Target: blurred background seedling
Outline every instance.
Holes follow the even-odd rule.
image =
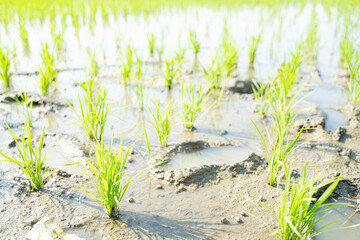
[[[176,73],[177,75],[178,70],[175,65],[175,61],[174,58],[165,58],[165,77],[164,77],[167,88],[170,90],[172,89],[172,86],[175,79]]]
[[[255,59],[257,50],[258,50],[258,46],[261,40],[262,33],[260,33],[257,35],[252,36],[251,40],[249,44],[249,60],[251,67],[254,63]]]
[[[212,60],[211,65],[208,67],[202,67],[204,74],[210,85],[210,88],[219,89],[221,86],[222,74],[223,76],[222,66],[220,62],[219,61],[217,56],[215,56]]]
[[[39,67],[40,81],[39,83],[42,94],[43,95],[45,96],[49,94],[49,89],[51,84],[56,82],[58,70],[56,68],[56,60],[55,55],[49,48],[48,43],[45,43],[42,47],[41,54],[41,58],[42,62]]]
[[[181,116],[183,120],[184,127],[188,130],[193,130],[194,126],[196,120],[200,114],[204,109],[203,108],[204,101],[207,97],[208,95],[207,90],[202,89],[204,88],[200,84],[200,87],[198,91],[195,90],[195,85],[185,86],[183,84],[182,89],[182,101],[180,111]]]
[[[156,37],[154,33],[148,33],[147,37],[148,41],[149,52],[152,57],[155,51],[156,41]]]
[[[151,115],[153,119],[150,122],[154,127],[157,133],[160,145],[163,147],[167,147],[168,137],[170,133],[171,129],[171,122],[173,118],[173,113],[174,109],[172,104],[172,100],[168,103],[166,107],[162,106],[161,102],[157,99],[153,102],[156,106],[156,112],[154,112],[149,108],[148,108]],[[161,111],[163,107],[164,111]]]
[[[14,51],[12,51],[8,48],[4,47],[0,47],[0,77],[3,82],[4,87],[9,88],[11,84],[11,80],[13,73],[10,72],[10,69],[14,62],[16,55]]]

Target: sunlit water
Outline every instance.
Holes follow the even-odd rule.
[[[194,151],[181,153],[177,154],[174,158],[172,158],[170,162],[163,166],[166,169],[171,170],[185,168],[190,168],[205,165],[211,165],[216,164],[214,165],[227,164],[232,164],[243,161],[249,156],[251,152],[255,150],[253,146],[246,145],[242,147],[222,147],[210,148],[202,150],[198,150]]]

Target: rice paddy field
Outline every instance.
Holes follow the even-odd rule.
[[[360,2],[356,0],[241,0],[237,1],[203,0],[123,0],[53,0],[2,0],[0,7],[0,239],[317,239],[359,239],[360,221],[360,71],[359,24]]]

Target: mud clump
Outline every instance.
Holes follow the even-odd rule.
[[[331,134],[332,139],[335,141],[340,141],[342,137],[342,136],[346,134],[346,129],[342,127],[339,127],[338,129]]]
[[[207,149],[207,148],[212,147],[217,147],[230,146],[235,144],[225,139],[220,137],[216,138],[212,136],[211,138],[203,140],[188,141],[172,146],[168,146],[168,147],[161,150],[161,151],[153,160],[155,164],[160,164],[168,162],[177,154],[181,152],[188,152]]]
[[[236,176],[236,174],[243,174],[248,173],[254,171],[259,171],[264,167],[265,163],[263,158],[252,152],[248,158],[240,162],[233,164],[229,165],[225,164],[217,165],[204,165],[192,168],[181,169],[175,170],[166,170],[160,167],[153,168],[149,172],[150,175],[159,180],[163,180],[167,182],[176,186],[181,184],[189,186],[190,185],[197,185],[198,187],[203,186],[209,183],[215,183],[225,178],[230,178]]]
[[[228,84],[227,82],[225,88],[229,91],[233,93],[246,94],[253,94],[253,90],[254,84],[251,79],[229,79]]]
[[[68,106],[67,102],[63,99],[58,97],[52,96],[40,96],[42,95],[28,93],[26,105],[30,106],[32,103],[32,108],[36,108],[38,110],[32,111],[33,117],[32,115],[34,121],[37,121],[52,113],[58,113],[62,109]],[[23,98],[25,93],[17,92],[11,92],[4,94],[0,94],[0,103],[9,104],[13,104],[24,103],[25,99]],[[23,125],[24,120],[17,118],[12,117],[11,113],[7,111],[3,111],[0,115],[0,119],[5,120],[8,124],[10,128],[17,128]],[[3,121],[0,121],[0,130],[6,129],[7,127]]]
[[[66,107],[69,105],[63,99],[54,97],[55,96],[45,96],[34,94],[27,93],[28,95],[27,104],[33,103],[33,107],[39,107],[52,106],[60,108],[62,107]],[[8,103],[23,102],[25,101],[24,96],[25,93],[17,92],[11,92],[9,93],[0,95],[0,102],[3,103]]]
[[[317,130],[324,130],[325,128],[325,124],[327,116],[327,114],[326,113],[321,111],[316,108],[308,108],[310,109],[305,109],[303,110],[304,112],[298,115],[297,114],[297,118],[294,123],[294,127],[298,132],[299,130],[303,129],[308,132],[314,131]]]
[[[360,193],[360,178],[355,178],[351,179],[344,179],[339,182],[337,186],[333,192],[331,196],[336,199],[337,198],[343,197],[348,198],[353,198],[357,197]],[[314,196],[315,198],[319,198],[326,190],[329,186],[330,185],[326,185],[319,189]],[[340,174],[335,174],[338,175]]]
[[[44,217],[43,219],[34,225],[34,226],[25,237],[25,240],[47,239],[49,240],[64,239],[68,239],[79,240],[84,239],[72,234],[64,234],[63,230],[54,222],[49,218],[48,217]]]
[[[345,107],[343,111],[349,116],[348,119],[348,124],[349,128],[353,128],[354,129],[359,127],[360,125],[360,110],[359,108],[352,105],[349,105]]]

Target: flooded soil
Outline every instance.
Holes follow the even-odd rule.
[[[45,150],[51,150],[49,166],[57,169],[42,191],[30,191],[28,180],[18,167],[8,162],[0,162],[0,239],[23,239],[38,221],[48,216],[66,233],[88,239],[275,239],[273,233],[277,227],[273,214],[262,202],[273,209],[277,208],[279,190],[267,184],[267,167],[265,150],[252,121],[263,130],[270,124],[269,119],[254,113],[255,98],[252,89],[252,78],[256,81],[274,75],[294,42],[304,35],[313,9],[313,4],[306,4],[302,7],[292,4],[278,8],[279,15],[274,14],[272,8],[245,5],[236,9],[197,7],[182,9],[165,8],[153,14],[144,15],[140,13],[112,15],[104,23],[99,11],[95,17],[94,26],[82,25],[76,30],[69,19],[65,19],[66,30],[64,36],[66,45],[63,58],[59,63],[58,81],[47,98],[40,95],[38,69],[41,38],[49,37],[47,21],[27,22],[31,53],[25,57],[20,47],[11,91],[4,89],[0,99],[0,151],[18,158],[15,144],[4,122],[8,123],[15,134],[21,135],[25,118],[21,107],[13,98],[20,100],[17,91],[27,91],[33,103],[33,131],[36,144],[42,129],[46,128]],[[307,96],[297,107],[298,118],[295,124],[298,131],[304,124],[314,130],[303,133],[300,143],[311,140],[296,150],[295,172],[300,173],[308,161],[308,176],[322,172],[331,176],[342,174],[347,182],[338,186],[333,200],[354,202],[354,207],[336,209],[326,217],[322,225],[337,219],[337,223],[330,228],[339,228],[313,239],[358,239],[360,219],[356,198],[360,195],[360,108],[350,104],[344,86],[344,70],[340,65],[336,11],[329,17],[323,5],[319,2],[315,7],[319,21],[320,43],[316,63],[303,61],[298,83],[307,87],[299,97]],[[98,51],[99,75],[96,79],[96,87],[105,87],[108,91],[107,100],[113,109],[103,137],[106,145],[113,139],[116,148],[123,139],[125,146],[134,149],[126,166],[129,171],[144,171],[143,175],[125,194],[122,207],[117,217],[108,218],[103,207],[78,188],[91,180],[82,172],[89,173],[84,158],[94,159],[95,145],[78,125],[79,119],[69,105],[79,112],[78,94],[83,92],[77,82],[85,81],[85,57],[89,48]],[[223,90],[214,90],[207,99],[193,131],[184,131],[182,119],[174,117],[167,148],[160,147],[155,130],[149,122],[152,118],[148,109],[155,111],[154,98],[166,103],[172,98],[177,114],[181,105],[182,83],[208,84],[200,68],[194,68],[192,50],[188,42],[188,29],[197,29],[201,45],[198,60],[200,66],[208,66],[222,39],[224,21],[241,50],[237,68],[233,75],[223,79]],[[121,48],[130,42],[144,61],[146,68],[144,110],[139,109],[134,82],[126,86],[122,83],[119,67],[122,51],[116,47],[119,37]],[[166,54],[178,48],[179,43],[187,48],[183,70],[179,73],[171,90],[167,90],[164,81],[164,63],[158,64],[156,57],[148,54],[147,35],[149,31],[161,36]],[[248,63],[247,42],[256,31],[264,31],[253,68]],[[15,42],[21,45],[16,25],[10,22],[8,27],[0,25],[0,36],[7,35],[5,42]],[[146,145],[142,122],[147,128],[151,151],[150,157]],[[285,180],[279,177],[280,186]]]

